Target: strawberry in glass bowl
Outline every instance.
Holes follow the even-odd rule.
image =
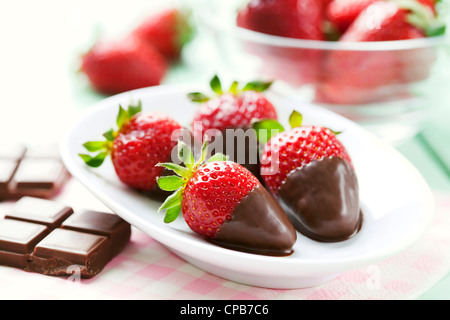
[[[214,33],[213,39],[218,45],[228,69],[235,67],[236,72],[267,80],[277,80],[277,89],[302,101],[319,104],[359,123],[390,142],[399,142],[416,134],[437,105],[436,98],[445,95],[446,70],[449,64],[446,49],[448,41],[445,31],[445,1],[420,0],[250,0],[246,1],[207,2],[201,13],[201,21]]]

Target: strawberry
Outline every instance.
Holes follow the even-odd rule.
[[[224,92],[219,76],[214,76],[210,82],[210,86],[214,94],[210,97],[197,91],[189,94],[190,99],[194,102],[201,103],[196,111],[194,117],[193,122],[200,122],[202,125],[202,130],[196,133],[196,138],[201,140],[206,131],[213,129],[221,131],[231,128],[242,128],[251,127],[252,121],[256,119],[277,119],[277,113],[273,105],[263,93],[270,88],[272,84],[271,82],[253,81],[240,88],[238,82],[233,82],[229,90]]]
[[[196,162],[191,151],[181,140],[178,145],[179,155],[185,166],[178,165],[171,163],[163,163],[159,165],[175,172],[176,176],[158,178],[158,184],[162,190],[175,192],[160,206],[160,211],[166,211],[164,220],[167,224],[173,221],[182,213],[185,221],[191,230],[209,241],[226,248],[247,252],[269,255],[287,255],[292,253],[292,247],[296,240],[295,230],[285,214],[269,193],[249,171],[237,163],[227,160],[224,155],[218,153],[207,160],[207,141],[203,144],[201,156]]]
[[[133,34],[156,48],[169,60],[174,60],[179,59],[182,49],[187,42],[192,38],[192,29],[189,23],[189,15],[178,8],[169,8],[156,13],[148,17],[140,24],[136,28],[133,32]]]
[[[290,123],[293,129],[285,132],[282,126],[277,127],[283,131],[270,139],[265,146],[261,157],[262,159],[261,170],[264,181],[269,190],[276,196],[282,184],[291,171],[295,170],[313,161],[328,157],[339,157],[345,160],[352,166],[352,162],[345,148],[339,140],[334,132],[327,128],[316,126],[301,126],[301,120],[302,116],[296,112],[292,112],[290,119]],[[253,124],[256,131],[262,130],[261,122]]]
[[[345,31],[354,21],[362,11],[372,4],[380,0],[332,0],[326,8],[325,14],[328,21],[341,33],[345,32]]]
[[[167,116],[151,112],[145,113],[141,112],[142,108],[140,103],[136,106],[130,105],[127,111],[120,106],[117,121],[118,130],[111,129],[104,134],[106,141],[93,141],[85,143],[84,146],[89,152],[98,152],[95,156],[84,154],[79,154],[88,166],[96,168],[102,165],[106,157],[110,155],[115,171],[119,179],[126,185],[134,189],[141,191],[152,191],[157,187],[156,178],[162,174],[163,168],[155,166],[161,162],[168,161],[171,157],[171,153],[177,142],[172,140],[172,134],[177,130],[181,130],[181,126],[175,121]]]
[[[344,145],[339,141],[334,132],[327,128],[313,125],[307,126],[302,126],[302,116],[297,112],[292,112],[290,119],[291,129],[271,136],[264,148],[261,157],[261,174],[267,187],[278,201],[298,231],[315,240],[327,242],[341,241],[354,235],[360,227],[361,222],[357,179],[353,167],[351,159]],[[266,124],[262,121],[254,124],[255,130],[268,129],[273,124]]]
[[[398,50],[360,51],[336,50],[329,53],[324,62],[324,69],[321,80],[317,88],[317,102],[352,105],[385,101],[402,98],[408,95],[408,88],[402,84],[423,80],[427,77],[433,58],[429,51],[423,52],[417,52]],[[430,30],[438,30],[434,22],[430,8],[411,0],[408,9],[390,1],[377,1],[362,11],[341,37],[339,42],[364,42],[405,40],[425,37]]]
[[[192,101],[200,103],[194,115],[192,126],[195,138],[199,141],[203,141],[204,135],[222,139],[222,144],[219,139],[213,144],[212,139],[210,142],[210,147],[216,146],[216,151],[225,153],[234,159],[232,160],[242,164],[254,174],[259,172],[257,153],[257,142],[252,131],[248,131],[251,127],[253,121],[264,119],[277,119],[277,113],[275,107],[263,93],[273,84],[270,82],[253,81],[240,88],[238,82],[234,82],[228,91],[224,91],[219,78],[215,75],[210,84],[214,94],[212,97],[196,92],[188,94]],[[239,140],[243,138],[241,146],[233,142],[235,138]],[[249,135],[249,139],[245,141],[247,135]],[[231,137],[232,133],[236,134]]]
[[[244,8],[239,11],[237,22],[239,26],[255,31],[267,34],[285,37],[302,39],[319,40],[323,40],[322,25],[322,6],[320,0],[252,0]]]
[[[393,2],[383,1],[378,1],[364,9],[353,23],[342,36],[340,40],[343,41],[383,41],[404,40],[406,35],[413,26],[406,21],[408,11],[403,9]]]
[[[128,37],[121,41],[106,41],[95,44],[82,58],[82,64],[81,69],[87,76],[92,86],[101,93],[109,95],[150,86],[159,85],[163,79],[168,69],[168,65],[164,57],[153,47],[145,43],[141,40],[135,37]]]
[[[348,28],[367,7],[381,0],[332,0],[326,9],[326,18],[339,32],[344,33]],[[431,0],[409,0],[407,1],[397,1],[397,4],[401,7],[405,6],[409,8],[416,5],[414,2],[418,3],[431,10],[427,15],[431,14],[436,15],[437,13],[435,3]],[[379,12],[375,6],[371,12],[373,19],[378,19],[377,15]],[[395,3],[396,3],[396,0],[387,0]]]
[[[237,13],[237,25],[250,30],[271,35],[290,38],[313,40],[326,40],[322,28],[324,23],[322,1],[318,0],[252,0]],[[318,50],[285,46],[281,47],[249,42],[245,42],[244,44],[248,52],[260,57],[263,62],[261,73],[274,78],[286,81],[291,84],[298,85],[313,83],[317,80],[319,73],[322,53]]]

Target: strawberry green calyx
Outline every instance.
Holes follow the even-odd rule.
[[[278,121],[270,119],[263,119],[265,120],[255,121],[252,124],[252,128],[255,130],[258,141],[263,145],[267,143],[271,138],[279,133],[284,132],[285,130],[284,126],[279,123]],[[289,125],[291,129],[301,127],[303,123],[303,115],[295,110],[289,115]],[[331,132],[337,135],[341,133],[340,131],[335,131],[328,128]]]
[[[103,163],[106,158],[110,153],[113,143],[120,131],[132,118],[135,115],[142,111],[142,105],[140,100],[136,105],[130,104],[126,110],[119,104],[119,111],[116,119],[117,129],[111,129],[105,132],[102,136],[106,139],[102,141],[90,141],[83,144],[84,148],[89,152],[93,153],[97,153],[96,155],[82,154],[78,154],[88,166],[95,168],[100,167]]]
[[[445,22],[439,11],[434,11],[431,7],[424,4],[417,0],[390,0],[396,3],[399,7],[410,11],[407,17],[407,21],[412,25],[423,31],[427,37],[443,35],[446,30],[446,26]]]
[[[178,157],[185,166],[180,165],[173,163],[161,163],[156,166],[165,168],[174,172],[177,175],[169,176],[164,176],[157,178],[158,186],[165,191],[173,192],[164,202],[160,207],[158,211],[166,211],[164,222],[167,223],[173,222],[179,215],[181,211],[181,206],[184,190],[188,182],[197,170],[206,163],[217,161],[225,161],[228,159],[225,155],[218,153],[207,159],[207,141],[204,142],[200,158],[196,162],[190,148],[185,143],[180,140],[178,143]]]
[[[267,90],[272,86],[273,82],[266,82],[258,80],[249,82],[240,88],[240,83],[234,80],[227,91],[224,90],[220,79],[216,74],[210,81],[210,87],[214,94],[218,96],[228,93],[238,95],[243,92],[248,91],[252,91],[263,92]],[[209,96],[200,92],[194,92],[187,94],[191,101],[199,103],[202,103],[210,100],[212,97]]]
[[[278,135],[277,134],[285,131],[284,126],[277,121],[272,119],[263,119],[265,120],[255,121],[251,124],[256,133],[258,141],[262,144],[266,144],[272,136]],[[289,120],[289,124],[291,128],[300,127],[302,124],[303,118],[302,114],[294,110],[290,115]]]

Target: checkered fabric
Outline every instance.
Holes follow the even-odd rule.
[[[265,300],[280,299],[284,300],[365,299],[414,299],[439,281],[450,270],[450,232],[450,196],[436,193],[437,212],[432,226],[418,242],[402,253],[379,263],[365,268],[344,273],[337,278],[321,286],[306,289],[278,290],[253,287],[233,282],[208,273],[188,263],[174,254],[165,247],[141,231],[133,227],[131,241],[124,251],[109,263],[101,273],[89,280],[81,280],[77,278],[62,278],[45,276],[26,272],[12,268],[0,266],[0,299],[100,299],[197,300]],[[78,201],[69,192],[64,200]],[[77,195],[85,201],[90,196],[86,193]],[[6,204],[1,204],[0,209],[5,209]]]

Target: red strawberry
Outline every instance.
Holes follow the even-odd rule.
[[[317,89],[317,101],[335,104],[360,104],[385,101],[402,98],[408,95],[408,88],[402,84],[426,79],[434,55],[429,56],[428,49],[424,54],[418,53],[413,54],[418,59],[411,57],[412,51],[394,50],[373,50],[361,51],[337,50],[329,53],[324,62],[324,68],[321,81]],[[422,21],[424,25],[421,29],[410,23],[414,18],[427,16],[428,9],[420,5],[413,10],[402,8],[394,2],[382,1],[377,1],[362,11],[355,21],[350,25],[340,39],[339,42],[362,42],[406,40],[425,36],[425,25],[433,25],[430,21]],[[423,10],[422,14],[418,14],[418,10]]]
[[[326,19],[331,22],[341,33],[344,33],[347,29],[358,17],[363,11],[373,4],[381,0],[332,0],[326,9]],[[410,9],[417,6],[416,2],[430,9],[430,13],[436,15],[437,13],[434,2],[430,0],[410,0],[406,1],[399,1],[398,6],[406,9]],[[370,11],[373,20],[372,23],[376,23],[378,18],[382,18],[377,16],[383,10],[377,11],[378,7],[373,7]]]
[[[343,33],[354,21],[362,11],[372,4],[380,0],[332,0],[326,9],[326,18],[339,32]]]
[[[258,147],[256,138],[250,130],[253,121],[264,119],[277,119],[277,113],[274,106],[263,93],[270,87],[272,83],[257,81],[247,83],[243,88],[239,88],[239,84],[235,81],[228,91],[224,91],[219,78],[216,75],[211,81],[211,87],[215,95],[210,97],[200,93],[194,93],[188,94],[193,101],[201,103],[195,113],[193,120],[192,126],[195,138],[199,141],[203,141],[205,133],[210,137],[222,138],[222,144],[217,139],[216,151],[227,154],[236,162],[243,165],[255,175],[259,170],[257,153]],[[235,137],[239,142],[242,138],[242,144],[234,143]],[[213,140],[211,140],[211,148],[213,145]],[[234,131],[229,130],[227,136],[227,129],[231,129]],[[248,140],[245,138],[248,134]],[[220,132],[221,136],[217,137]]]
[[[344,146],[330,129],[319,126],[301,126],[302,117],[299,113],[293,112],[290,119],[292,129],[272,136],[264,148],[261,158],[261,174],[267,187],[277,199],[297,230],[316,240],[330,242],[345,240],[354,235],[360,227],[361,223],[358,185],[352,162]],[[255,125],[256,131],[266,127],[263,121]]]
[[[234,162],[226,161],[225,156],[221,154],[217,154],[206,161],[207,147],[206,142],[202,149],[202,155],[199,160],[195,162],[194,157],[187,146],[179,142],[179,157],[183,160],[185,167],[169,163],[164,163],[159,165],[175,172],[177,176],[158,178],[158,183],[161,189],[175,192],[161,205],[160,210],[167,210],[164,222],[169,223],[175,220],[181,212],[188,226],[195,232],[210,241],[226,248],[247,252],[270,255],[289,255],[296,240],[295,230],[282,209],[254,176],[242,166]]]
[[[323,40],[322,25],[322,5],[320,0],[260,0],[251,0],[247,6],[240,10],[238,17],[238,25],[249,29],[255,31],[272,35],[293,38],[319,40]]]
[[[188,15],[177,8],[170,8],[157,13],[150,16],[146,19],[134,30],[133,34],[138,37],[157,48],[167,59],[171,60],[178,59],[185,44],[191,39],[192,31],[188,21]]]
[[[301,126],[301,120],[294,120],[296,116],[300,119],[301,115],[297,113],[292,113],[291,120],[292,130],[287,131],[283,131],[269,140],[265,146],[262,156],[261,170],[264,181],[269,190],[276,196],[281,186],[291,171],[301,167],[315,160],[334,156],[342,158],[352,165],[351,160],[345,148],[330,129],[318,126]],[[260,130],[259,123],[255,129]]]
[[[249,27],[248,18],[248,14],[249,10],[246,8],[242,8],[242,9],[238,11],[237,17],[236,20],[237,26],[247,29],[251,29]]]
[[[246,84],[243,88],[239,88],[239,83],[234,82],[228,91],[224,91],[219,78],[215,75],[209,84],[214,93],[212,97],[196,92],[188,94],[191,100],[200,104],[194,116],[193,122],[201,122],[202,126],[202,131],[196,133],[196,138],[202,141],[204,133],[211,129],[216,129],[221,131],[230,128],[242,128],[251,127],[252,121],[256,119],[277,119],[277,114],[273,105],[263,93],[269,89],[272,84],[271,82],[254,81]]]
[[[118,130],[111,129],[104,134],[106,141],[96,141],[84,143],[84,147],[91,152],[99,152],[94,156],[79,154],[86,163],[86,164],[92,167],[98,167],[102,165],[106,157],[110,154],[112,162],[118,177],[123,183],[132,188],[143,191],[152,191],[157,187],[156,178],[162,174],[163,168],[155,166],[159,163],[170,160],[172,149],[176,146],[177,142],[172,140],[172,135],[176,130],[180,130],[181,126],[175,121],[169,117],[164,115],[153,113],[142,113],[140,104],[137,106],[130,106],[126,112],[121,106],[117,120]]]
[[[322,1],[318,0],[251,0],[248,5],[240,10],[237,17],[237,25],[243,28],[266,34],[290,38],[313,40],[325,40],[322,28],[324,23]],[[260,57],[263,62],[261,73],[268,76],[285,81],[294,85],[301,85],[315,82],[319,74],[322,53],[318,50],[285,46],[281,47],[249,42],[244,43],[247,51]]]
[[[383,41],[404,40],[407,34],[409,34],[409,29],[414,27],[406,21],[406,19],[409,12],[403,9],[393,2],[377,1],[377,2],[367,7],[341,37],[340,41]]]
[[[81,70],[86,74],[94,88],[100,92],[106,94],[115,94],[131,90],[152,86],[159,85],[167,72],[168,65],[164,57],[154,48],[135,37],[130,37],[120,41],[102,42],[93,46],[90,51],[82,57],[82,65]]]

